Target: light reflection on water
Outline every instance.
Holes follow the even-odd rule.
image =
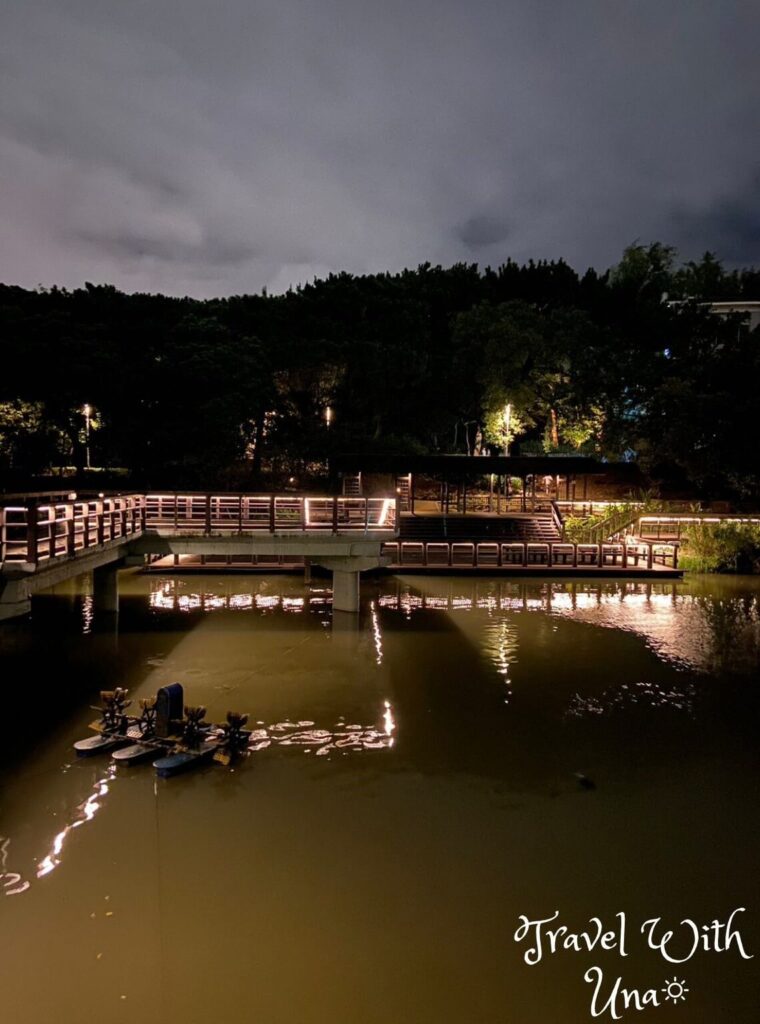
[[[5,902],[15,936],[0,964],[0,979],[13,1024],[76,1023],[82,991],[117,1022],[123,1005],[125,963],[139,980],[138,1014],[144,1024],[170,1019],[236,1019],[242,977],[256,990],[264,1021],[318,1024],[471,1022],[474,1018],[575,1024],[583,1016],[575,967],[546,987],[522,968],[511,941],[516,915],[560,908],[577,923],[626,908],[634,915],[711,915],[752,901],[759,850],[755,821],[757,710],[751,698],[758,651],[758,592],[750,583],[613,583],[407,577],[365,581],[361,613],[348,630],[331,629],[329,590],[284,577],[160,577],[124,575],[118,632],[105,633],[95,608],[51,597],[46,616],[71,619],[49,646],[51,688],[72,687],[81,700],[7,778],[0,845],[0,887],[25,899]],[[60,768],[91,716],[98,669],[137,698],[176,678],[218,718],[229,704],[251,712],[251,755],[233,771],[217,766],[155,784],[150,765],[115,768],[101,761]],[[715,1006],[693,977],[694,1004],[712,1024],[749,1020],[750,987],[717,957],[709,988],[718,991]],[[10,660],[16,643],[30,675],[46,650],[46,629],[27,639],[19,626],[0,654]],[[46,1006],[35,952],[49,935],[66,938],[45,955],[60,1014]],[[63,641],[79,660],[67,671]],[[626,966],[647,973],[635,951]],[[384,977],[382,1007],[372,985]],[[596,787],[580,791],[580,772]]]
[[[54,837],[48,854],[39,862],[36,872],[37,879],[41,879],[55,870],[61,863],[65,843],[71,832],[94,819],[98,811],[103,807],[104,799],[112,786],[116,772],[116,765],[108,762],[101,776],[96,780],[89,795],[77,808],[71,821],[64,826]]]
[[[407,619],[417,612],[441,611],[449,613],[486,612],[491,617],[500,613],[542,613],[604,628],[636,633],[664,660],[702,670],[745,670],[757,664],[760,657],[760,596],[756,589],[748,592],[737,591],[734,581],[716,580],[683,584],[671,582],[562,582],[526,583],[520,581],[425,578],[420,584],[398,581],[376,600],[380,608],[401,611]],[[501,650],[492,633],[488,642],[495,651]],[[716,598],[710,590],[725,588],[725,595]],[[515,650],[511,645],[509,660],[514,660]],[[498,652],[495,660],[503,660]]]
[[[332,730],[317,728],[313,721],[281,721],[268,726],[258,721],[249,739],[249,755],[273,747],[295,747],[307,754],[313,753],[319,757],[329,757],[331,753],[345,755],[369,751],[387,750],[394,746],[396,723],[391,702],[386,699],[383,704],[382,725],[378,727],[347,723],[341,719]],[[90,793],[76,808],[69,822],[54,835],[48,852],[39,862],[36,869],[37,880],[49,875],[62,863],[66,841],[74,830],[93,820],[100,810],[117,777],[118,764],[107,760],[105,768],[94,782]],[[10,839],[0,837],[0,883],[6,895],[17,895],[30,889],[30,882],[23,881],[20,874],[5,870]],[[65,775],[71,766],[65,764],[60,771]],[[140,766],[135,771],[151,771],[150,767]],[[212,771],[222,771],[214,765]],[[177,785],[175,780],[168,785]]]
[[[18,895],[28,890],[30,886],[30,882],[22,878],[20,873],[8,870],[8,861],[11,838],[0,835],[0,885],[5,896]]]

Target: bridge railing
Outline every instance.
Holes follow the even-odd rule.
[[[537,542],[457,542],[391,541],[383,544],[383,553],[391,558],[390,566],[399,567],[441,568],[445,567],[495,569],[513,566],[530,567],[571,567],[626,570],[630,568],[651,569],[660,567],[674,570],[678,568],[678,545],[671,543],[626,542],[612,543]]]
[[[116,539],[133,535],[143,530],[144,500],[141,494],[104,498],[42,503],[29,500],[25,505],[9,505],[0,507],[0,563],[36,565],[57,557],[74,556],[86,550]]]
[[[711,525],[742,524],[760,525],[760,515],[724,514],[712,514],[706,513],[677,515],[655,514],[640,516],[637,532],[641,539],[650,540],[679,541],[690,527],[701,524]]]
[[[59,557],[72,557],[90,548],[146,530],[207,535],[297,531],[335,533],[381,533],[392,535],[396,532],[397,504],[394,498],[335,497],[286,495],[221,495],[190,493],[148,493],[64,501],[27,501],[0,506],[0,564],[38,564]]]
[[[280,532],[285,531],[353,532],[396,531],[397,505],[395,498],[377,498],[325,496],[174,493],[166,492],[145,494],[145,529],[209,534],[216,533]]]

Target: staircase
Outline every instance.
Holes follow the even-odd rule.
[[[354,474],[347,474],[342,477],[342,493],[344,497],[362,497],[362,487],[361,472]]]
[[[440,541],[470,542],[488,541],[538,543],[558,542],[561,538],[554,519],[551,513],[538,513],[524,516],[498,516],[480,517],[475,515],[459,516],[409,515],[404,513],[400,517],[400,541]]]

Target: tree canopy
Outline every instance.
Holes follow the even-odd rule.
[[[6,479],[28,477],[62,466],[84,467],[87,447],[97,467],[126,467],[140,483],[169,486],[260,485],[289,475],[318,477],[335,451],[471,452],[476,450],[581,451],[612,458],[636,457],[655,479],[679,480],[701,493],[751,495],[760,487],[755,385],[760,367],[760,339],[736,318],[711,315],[709,302],[760,300],[760,270],[726,270],[713,254],[679,265],[674,249],[655,243],[631,245],[611,271],[578,274],[563,261],[508,262],[495,269],[462,264],[364,276],[336,274],[278,296],[252,295],[205,301],[119,292],[111,286],[29,290],[0,284],[0,469]]]

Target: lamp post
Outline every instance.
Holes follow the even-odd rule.
[[[324,415],[327,428],[329,429],[331,425],[333,418],[333,409],[328,405],[325,409]]]
[[[504,409],[504,414],[503,418],[504,420],[505,442],[505,449],[504,453],[506,457],[509,455],[510,432],[512,407],[511,403],[507,403]]]
[[[82,411],[85,418],[85,442],[86,464],[86,468],[88,471],[91,467],[90,458],[90,434],[92,407],[88,402],[83,407]]]

